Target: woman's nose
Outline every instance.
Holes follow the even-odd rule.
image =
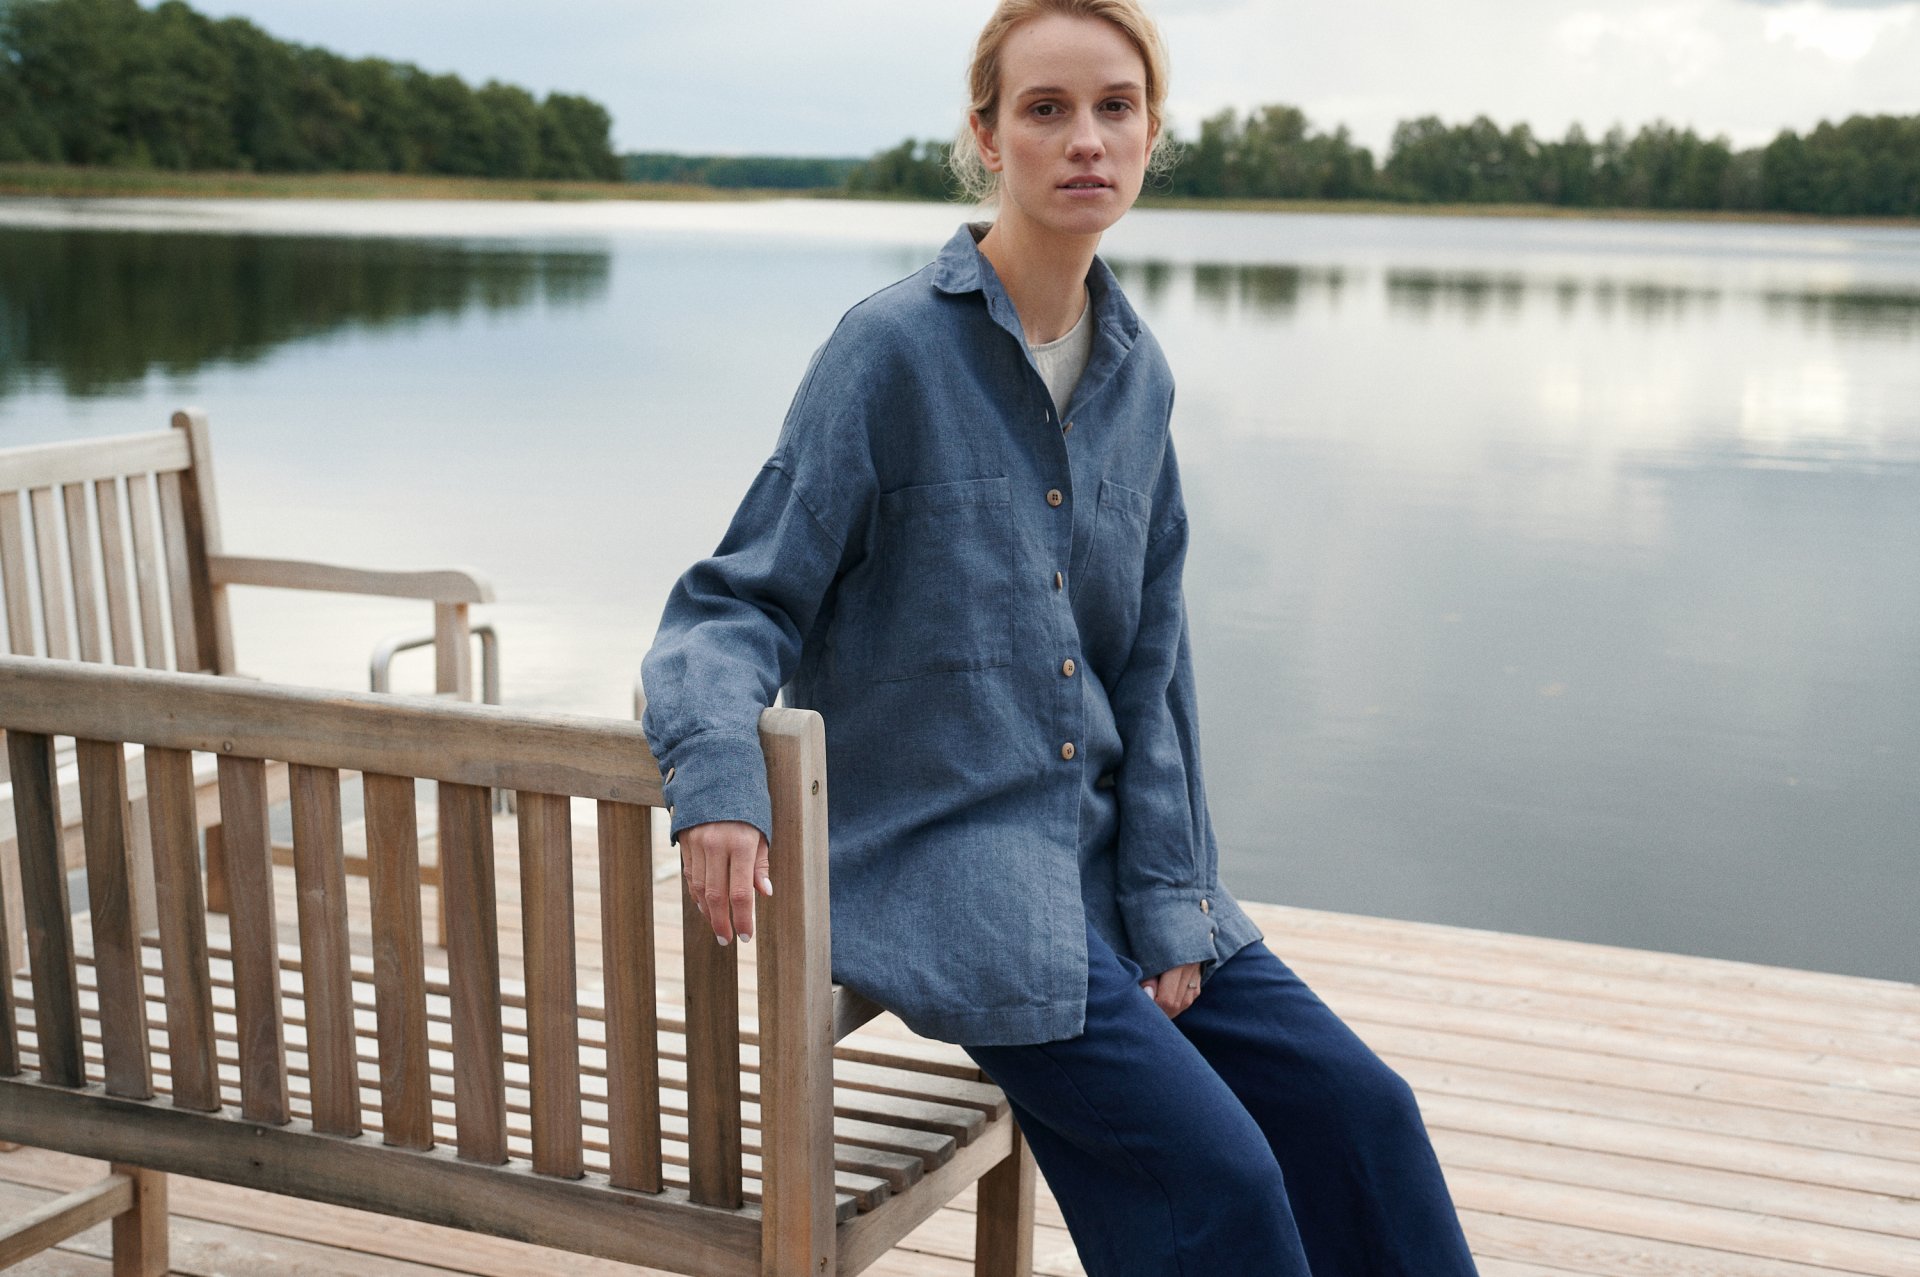
[[[1098,131],[1090,117],[1083,117],[1071,132],[1069,139],[1069,159],[1087,159],[1098,158],[1102,153],[1102,141]]]

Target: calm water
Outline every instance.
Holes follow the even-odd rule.
[[[1209,785],[1228,884],[1241,897],[1915,980],[1920,973],[1920,230],[1159,212],[1138,210],[1107,236],[1103,251],[1167,350],[1180,385],[1175,426],[1194,524],[1188,581]],[[0,201],[0,445],[157,429],[179,405],[210,413],[227,548],[379,566],[471,565],[495,583],[508,703],[621,715],[671,582],[714,545],[773,438],[808,357],[849,304],[927,262],[965,213],[940,206],[817,202],[579,206],[412,203]],[[267,677],[361,688],[372,644],[430,619],[408,603],[243,590],[233,601],[242,668]],[[429,687],[428,657],[414,652],[396,668],[401,691]]]

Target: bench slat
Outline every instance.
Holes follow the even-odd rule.
[[[6,736],[11,774],[21,882],[33,987],[40,1077],[53,1084],[76,1087],[84,1084],[80,1013],[67,881],[61,855],[60,820],[51,736],[10,730]]]
[[[110,478],[95,480],[94,489],[112,661],[117,665],[133,666],[138,664],[133,635],[133,610],[129,593],[124,523],[117,480]]]
[[[611,1179],[617,1186],[652,1192],[662,1186],[655,958],[651,864],[653,848],[651,812],[646,807],[603,800],[597,804],[602,925],[602,971],[605,988],[605,1029],[607,1058]]]
[[[77,741],[79,776],[92,946],[101,1010],[106,1090],[111,1094],[141,1099],[152,1096],[138,937],[133,905],[125,756],[122,743],[84,739]]]
[[[458,1148],[461,1159],[491,1164],[507,1161],[503,1047],[500,1001],[500,968],[489,791],[483,787],[442,782],[438,786],[439,850],[442,878],[442,907],[448,912],[448,953]]]
[[[412,778],[369,772],[362,776],[368,852],[374,959],[374,975],[384,1137],[387,1143],[410,1149],[429,1149],[434,1143],[428,1071],[428,1037],[415,785]]]
[[[75,608],[74,617],[81,660],[98,662],[103,660],[98,594],[93,571],[92,538],[84,484],[70,482],[61,489],[67,539],[68,557]]]
[[[740,1125],[739,1040],[737,938],[724,947],[718,944],[711,924],[686,890],[677,892],[681,903],[686,1021],[691,1196],[698,1203],[737,1209],[742,1204]]]
[[[219,795],[229,908],[242,1093],[242,1117],[252,1121],[282,1124],[289,1118],[281,1000],[279,994],[277,938],[264,763],[260,759],[221,755],[218,762]]]
[[[220,1107],[216,1083],[213,1016],[204,902],[198,844],[193,758],[189,752],[150,746],[143,750],[166,1005],[174,1103],[183,1107],[210,1112]]]
[[[29,500],[34,536],[42,606],[43,631],[46,641],[45,654],[56,659],[72,659],[72,652],[65,600],[54,494],[51,488],[39,488],[30,491]]]
[[[0,450],[0,488],[18,489],[47,486],[58,483],[81,482],[127,474],[183,469],[191,462],[185,438],[170,430],[114,436],[80,441],[32,444]]]
[[[128,510],[131,527],[138,606],[141,622],[144,665],[152,669],[170,669],[165,642],[165,603],[160,587],[160,558],[154,535],[154,500],[148,475],[129,475],[127,482]]]
[[[31,606],[28,591],[27,561],[20,496],[14,491],[0,491],[0,593],[4,594],[9,649],[14,655],[28,656],[38,654],[32,631]]]
[[[302,958],[302,985],[307,1034],[306,1050],[312,1078],[314,1127],[325,1134],[355,1135],[361,1132],[355,1046],[339,772],[333,769],[294,764],[289,768],[298,923]]]
[[[520,790],[517,801],[530,1086],[533,1099],[533,1161],[536,1172],[572,1178],[582,1175],[580,1064],[573,915],[573,888],[570,797]]]
[[[168,592],[175,650],[175,669],[182,672],[202,672],[208,668],[201,656],[201,644],[191,583],[189,534],[183,509],[182,486],[179,472],[167,472],[157,476],[162,538],[166,562],[165,579]]]

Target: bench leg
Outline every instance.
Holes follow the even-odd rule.
[[[167,1179],[164,1173],[113,1162],[110,1170],[132,1177],[134,1200],[130,1209],[112,1219],[112,1277],[163,1277],[169,1270]]]
[[[1037,1168],[1017,1121],[1009,1115],[1007,1119],[1012,1129],[1012,1147],[1008,1156],[978,1181],[976,1195],[975,1277],[1032,1277],[1034,1210]]]

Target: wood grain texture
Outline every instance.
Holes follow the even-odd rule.
[[[129,474],[184,469],[190,460],[185,439],[170,431],[154,431],[81,441],[33,444],[0,450],[0,489],[21,489],[85,482]]]
[[[521,789],[659,806],[663,802],[658,768],[640,724],[592,716],[512,710],[490,705],[324,690],[170,672],[54,663],[22,657],[0,657],[0,727],[44,730],[350,770],[372,770],[492,788]]]
[[[661,1139],[652,866],[652,821],[647,807],[604,801],[597,804],[601,906],[601,939],[605,1002],[611,1178],[617,1186],[652,1192],[661,1189]]]
[[[24,525],[22,521],[23,508],[19,493],[0,490],[0,594],[4,594],[5,623],[10,653],[21,656],[37,655],[38,649],[33,633]]]
[[[77,979],[66,874],[60,843],[61,823],[51,737],[11,729],[6,733],[28,949],[34,993],[35,1028],[40,1077],[53,1084],[74,1087],[85,1085]]]
[[[231,630],[224,586],[215,585],[210,574],[209,557],[223,552],[208,424],[204,414],[192,409],[173,413],[171,426],[187,436],[191,457],[190,467],[178,473],[179,511],[181,518],[187,572],[195,629],[200,641],[198,668],[226,675],[234,672]]]
[[[336,770],[295,764],[290,767],[290,790],[293,827],[293,865],[296,881],[307,1062],[312,1090],[312,1118],[315,1129],[329,1134],[354,1135],[361,1131],[353,1008],[340,777]]]
[[[174,669],[183,672],[210,671],[212,667],[204,657],[195,600],[191,567],[194,558],[185,513],[179,472],[167,472],[156,477],[165,568],[164,577],[167,590],[175,658]]]
[[[86,502],[86,486],[80,483],[68,483],[60,490],[64,510],[70,574],[74,605],[74,622],[80,660],[99,662],[103,659],[100,609],[93,564],[91,525]]]
[[[289,1120],[283,1012],[280,992],[275,898],[273,889],[264,764],[260,759],[222,754],[218,762],[222,844],[229,898],[243,1116],[251,1121],[279,1124]]]
[[[507,1155],[499,948],[489,793],[480,787],[441,782],[438,787],[439,839],[443,907],[449,912],[448,953],[457,1138],[460,1158],[483,1163],[505,1163]]]
[[[55,659],[74,659],[74,651],[70,633],[66,600],[66,574],[63,566],[54,490],[47,488],[37,488],[28,493],[40,590],[42,626],[45,654]]]
[[[690,1191],[695,1202],[734,1209],[742,1203],[739,985],[737,941],[721,946],[705,913],[698,909],[688,891],[680,892],[686,1015]]]
[[[215,1059],[214,1026],[204,899],[202,893],[192,756],[187,752],[151,746],[143,750],[149,825],[153,852],[155,898],[163,966],[173,1103],[186,1108],[211,1112],[219,1108]]]
[[[134,642],[134,605],[129,583],[125,521],[123,516],[117,479],[99,479],[94,484],[94,502],[98,516],[98,529],[110,644],[109,657],[114,664],[128,666],[139,665]]]
[[[823,719],[817,712],[782,708],[761,715],[760,735],[772,805],[769,875],[775,887],[772,897],[756,895],[762,1137],[762,1208],[767,1230],[762,1275],[832,1271],[836,1263],[833,1145],[833,1066],[826,755]]]
[[[434,1145],[429,1074],[428,1038],[415,788],[414,779],[367,771],[362,778],[365,810],[383,1136],[387,1144],[423,1150]]]
[[[126,482],[135,581],[142,642],[142,664],[151,669],[174,669],[168,657],[166,644],[167,614],[166,597],[160,586],[162,561],[156,540],[154,524],[155,515],[151,481],[147,475],[130,475]]]
[[[134,1197],[131,1176],[110,1174],[56,1199],[0,1228],[0,1269],[12,1267],[102,1222],[113,1218],[132,1208]]]
[[[126,1177],[132,1197],[128,1208],[114,1215],[111,1229],[113,1277],[165,1277],[169,1273],[168,1184],[166,1174],[126,1162],[111,1162],[109,1174]]]
[[[566,796],[521,791],[518,796],[519,860],[534,1167],[541,1173],[573,1178],[583,1174],[581,1133],[580,1044],[577,1017],[570,799]]]
[[[145,1099],[153,1094],[147,1045],[145,997],[133,900],[125,756],[120,742],[80,739],[77,744],[93,961],[95,965],[105,1061],[105,1087],[110,1094]]]
[[[376,570],[302,560],[221,555],[209,556],[210,575],[214,585],[234,585],[335,592],[416,599],[451,604],[487,603],[493,601],[492,587],[471,570],[462,568],[415,571]]]

